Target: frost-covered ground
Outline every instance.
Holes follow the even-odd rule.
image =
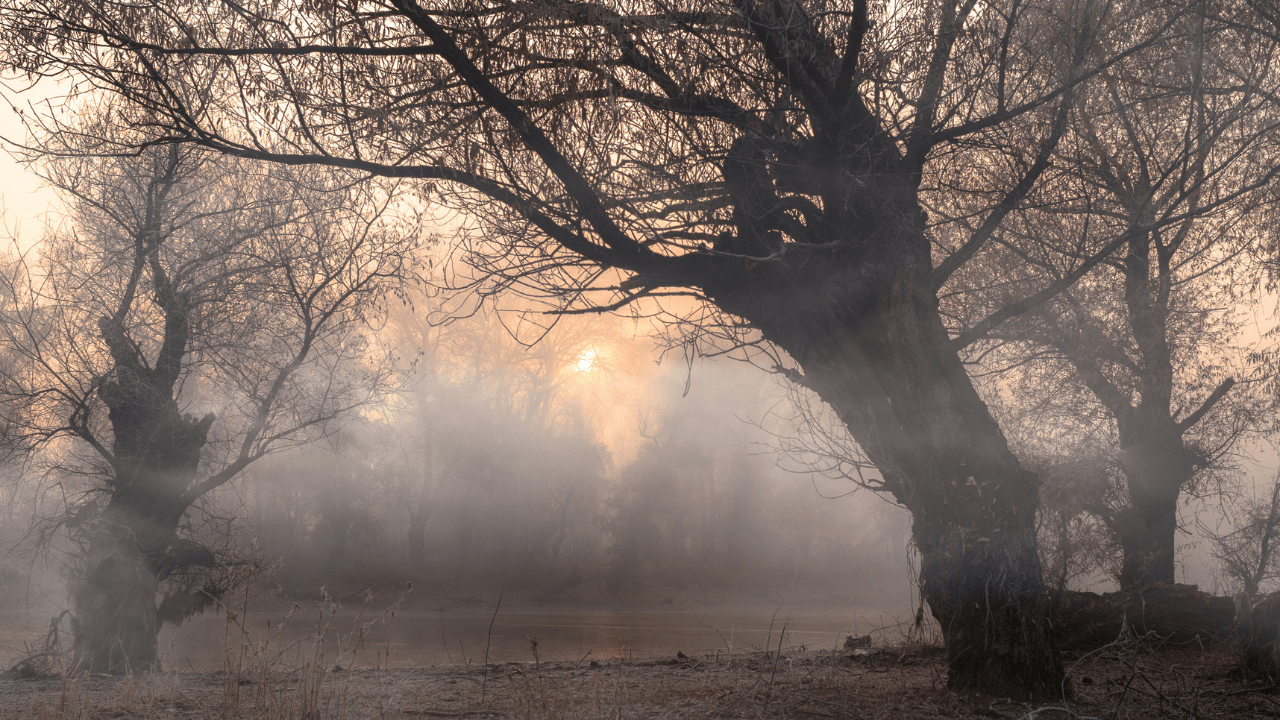
[[[818,651],[789,648],[729,656],[724,652],[698,657],[544,663],[516,663],[352,670],[314,665],[300,669],[248,667],[239,672],[195,673],[172,672],[130,677],[0,679],[0,718],[244,718],[261,719],[518,718],[882,718],[893,720],[920,718],[1260,718],[1280,716],[1280,705],[1270,684],[1245,682],[1234,669],[1233,654],[1221,647],[1156,648],[1133,642],[1083,656],[1067,657],[1074,699],[1065,702],[1028,704],[977,694],[956,694],[945,689],[945,667],[941,651],[930,646],[902,646],[853,651]]]

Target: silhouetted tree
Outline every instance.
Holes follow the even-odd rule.
[[[1268,493],[1262,497],[1239,503],[1227,515],[1228,528],[1210,528],[1202,524],[1201,528],[1212,543],[1211,552],[1221,565],[1225,577],[1235,591],[1243,594],[1246,602],[1251,605],[1259,599],[1262,587],[1274,581],[1280,574],[1277,570],[1277,546],[1280,542],[1280,481],[1273,480]]]
[[[66,224],[43,238],[35,264],[18,263],[4,278],[5,290],[17,298],[0,316],[0,337],[17,361],[0,370],[0,397],[15,412],[18,433],[31,451],[44,453],[53,473],[82,478],[79,497],[60,520],[78,549],[71,578],[75,664],[83,670],[117,672],[155,667],[159,624],[180,622],[216,597],[228,556],[191,508],[265,454],[299,442],[385,391],[389,377],[379,358],[367,358],[361,332],[382,297],[403,277],[419,237],[416,226],[396,227],[385,214],[395,189],[348,185],[340,176],[274,172],[188,146],[169,145],[118,156],[108,147],[130,132],[114,124],[110,106],[86,108],[81,124],[50,136],[27,158],[66,202]]]
[[[1073,287],[1002,327],[972,348],[992,368],[1010,367],[1026,411],[1023,421],[1035,425],[1045,447],[1086,436],[1111,467],[1097,480],[1119,479],[1119,491],[1097,494],[1085,507],[1111,529],[1123,554],[1119,577],[1122,587],[1173,582],[1178,500],[1184,491],[1206,487],[1237,440],[1264,419],[1261,376],[1270,370],[1246,362],[1249,348],[1240,347],[1240,331],[1253,321],[1245,309],[1260,286],[1260,244],[1276,214],[1270,180],[1275,170],[1273,145],[1280,118],[1273,101],[1280,77],[1266,56],[1276,48],[1270,39],[1233,31],[1193,12],[1175,22],[1176,34],[1137,62],[1116,64],[1101,83],[1081,88],[1053,169],[1068,192],[1049,198],[1055,213],[1002,229],[1000,240],[1015,251],[970,267],[955,292],[992,296],[985,303],[969,297],[954,306],[962,317],[1003,303],[1020,281],[1038,282],[1037,265],[1060,275],[1071,271],[1073,246],[1122,237],[1122,250]]]
[[[432,200],[469,212],[478,231],[462,235],[467,262],[481,273],[481,292],[509,290],[545,297],[565,311],[665,308],[674,332],[716,351],[735,346],[806,386],[828,403],[881,474],[877,484],[912,511],[924,592],[947,637],[950,685],[1019,697],[1060,695],[1062,670],[1050,638],[1034,533],[1037,481],[1016,460],[957,356],[958,349],[1058,294],[1126,245],[1129,235],[1093,239],[1074,248],[1062,274],[1034,265],[1035,284],[965,328],[946,329],[937,299],[957,270],[1002,246],[996,231],[1043,212],[1061,177],[1050,171],[1083,93],[1121,63],[1153,61],[1190,11],[1184,2],[1030,1],[982,5],[966,0],[895,3],[728,0],[696,4],[541,2],[511,5],[409,0],[208,4],[8,0],[2,10],[12,66],[36,74],[74,73],[83,89],[121,94],[165,142],[193,142],[231,154],[291,164],[323,164],[388,177],[419,178]],[[1136,232],[1167,226],[1173,217],[1142,217]]]

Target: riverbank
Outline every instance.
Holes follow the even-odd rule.
[[[1280,718],[1280,705],[1274,684],[1247,682],[1240,677],[1230,651],[1220,646],[1166,647],[1131,641],[1067,660],[1074,697],[1070,702],[1029,704],[977,694],[959,694],[946,690],[943,651],[926,645],[815,651],[793,647],[733,655],[723,652],[702,656],[543,663],[537,662],[353,670],[316,662],[298,669],[246,661],[238,671],[207,673],[173,672],[127,677],[0,679],[0,720],[90,720],[98,718],[167,718],[273,720],[391,720],[406,718],[884,718],[899,720],[934,718],[993,718],[1049,720],[1055,718]]]

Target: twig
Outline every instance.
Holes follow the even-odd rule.
[[[487,688],[487,683],[489,659],[489,653],[491,644],[492,630],[503,599],[504,589],[501,589],[494,613],[489,624],[486,643],[484,663],[485,669],[485,680],[482,684],[482,696],[481,701],[483,705],[485,698],[485,692]]]
[[[1120,710],[1132,684],[1138,675],[1139,673],[1135,671],[1129,678],[1117,702],[1117,704],[1113,712],[1113,716],[1118,718]]]
[[[766,704],[771,697],[771,692],[775,677],[783,643],[784,641],[787,624],[784,620],[784,625],[781,631],[778,648],[776,652],[772,670],[770,680],[765,693]]]
[[[712,626],[705,623],[699,622],[700,626],[713,630],[720,638],[725,645],[727,649],[730,660],[732,660],[732,643],[731,639],[726,639],[719,629],[720,622],[716,626]]]

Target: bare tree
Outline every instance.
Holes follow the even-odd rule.
[[[180,622],[216,597],[225,559],[192,509],[253,462],[277,449],[303,442],[350,411],[380,397],[390,379],[384,364],[366,355],[361,336],[379,301],[405,273],[418,236],[415,227],[397,227],[386,213],[396,193],[313,173],[273,173],[193,148],[171,145],[124,155],[99,153],[127,132],[111,124],[111,107],[88,108],[84,123],[49,137],[28,159],[68,204],[67,223],[43,239],[38,264],[20,264],[3,281],[16,300],[0,317],[0,334],[18,360],[0,375],[0,392],[17,417],[17,434],[78,492],[60,521],[77,548],[71,579],[75,663],[84,670],[114,672],[155,667],[159,624]]]
[[[2,11],[11,66],[34,74],[75,75],[80,91],[107,91],[128,99],[163,142],[193,142],[234,155],[292,164],[323,164],[381,176],[419,178],[434,200],[468,212],[479,231],[464,237],[468,262],[481,273],[480,292],[514,291],[546,298],[562,311],[664,310],[676,334],[736,347],[809,388],[827,402],[881,474],[880,487],[912,511],[925,594],[947,637],[950,685],[1018,697],[1060,695],[1062,668],[1050,638],[1034,531],[1038,483],[1015,459],[957,355],[958,349],[1063,291],[1126,245],[1130,232],[1075,246],[1061,274],[1032,265],[1035,281],[966,327],[947,331],[937,300],[959,269],[999,247],[997,230],[1044,211],[1043,196],[1059,185],[1051,167],[1084,91],[1121,63],[1141,62],[1170,39],[1189,10],[1184,2],[1012,1],[980,6],[969,0],[894,3],[729,0],[685,5],[540,2],[511,5],[416,1],[186,4],[7,0]],[[1132,232],[1144,232],[1176,222],[1177,215],[1142,218]],[[922,207],[966,208],[934,220]]]
[[[1230,525],[1226,531],[1201,524],[1201,529],[1212,542],[1212,554],[1220,563],[1225,576],[1245,598],[1247,608],[1259,599],[1261,588],[1278,577],[1275,546],[1280,542],[1280,480],[1273,481],[1269,496],[1260,500],[1243,503],[1236,518],[1227,517]]]
[[[1023,420],[1038,427],[1042,454],[1068,436],[1096,443],[1093,453],[1107,456],[1120,491],[1097,495],[1087,507],[1114,533],[1123,554],[1119,577],[1122,587],[1173,582],[1178,501],[1184,491],[1203,492],[1230,461],[1229,452],[1243,435],[1260,429],[1266,402],[1263,377],[1270,369],[1247,361],[1249,348],[1240,346],[1241,330],[1252,320],[1242,309],[1261,284],[1260,246],[1274,210],[1272,146],[1280,119],[1273,102],[1280,80],[1269,57],[1277,45],[1269,39],[1235,33],[1194,12],[1177,21],[1178,35],[1137,62],[1116,64],[1101,83],[1080,89],[1054,169],[1066,191],[1052,198],[1054,213],[1002,229],[1000,241],[1011,249],[1003,259],[991,254],[985,267],[974,264],[955,290],[996,296],[984,302],[967,298],[955,312],[972,317],[976,308],[998,307],[1021,280],[1039,281],[1026,267],[1039,265],[1060,276],[1070,272],[1074,243],[1091,244],[1094,238],[1123,238],[1122,251],[1104,261],[1097,272],[972,347],[990,369],[1010,368],[1024,401]]]
[[[1068,448],[1054,456],[1026,454],[1016,440],[1012,441],[1026,464],[1037,472],[1043,481],[1041,506],[1037,516],[1040,553],[1045,566],[1046,582],[1058,603],[1073,582],[1101,574],[1112,575],[1118,571],[1117,545],[1107,527],[1090,509],[1109,500],[1114,490],[1106,460],[1090,452],[1089,446]]]

